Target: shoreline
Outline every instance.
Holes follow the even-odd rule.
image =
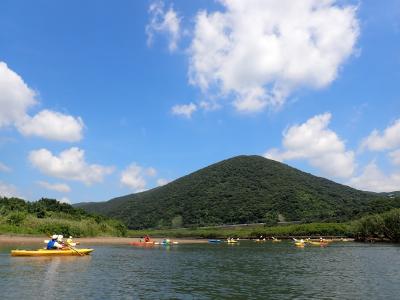
[[[123,237],[103,237],[93,237],[73,238],[74,242],[80,242],[81,245],[88,245],[92,244],[101,245],[129,245],[130,242],[138,242],[141,238]],[[13,244],[32,244],[37,243],[42,245],[44,240],[48,240],[50,238],[45,235],[20,235],[4,234],[0,234],[0,245]],[[208,239],[179,238],[170,238],[171,240],[179,242],[179,244],[192,244],[207,243]],[[153,241],[158,242],[162,241],[164,238],[152,238]]]
[[[141,238],[133,237],[101,237],[91,237],[73,238],[74,242],[78,242],[82,245],[129,245],[130,242],[138,242]],[[0,245],[14,244],[20,245],[29,244],[33,244],[37,243],[41,245],[43,244],[43,241],[50,238],[45,235],[38,235],[0,234]],[[208,238],[189,238],[170,238],[171,240],[179,242],[179,244],[197,244],[208,243]],[[339,242],[344,241],[340,238],[331,236],[329,240],[333,242]],[[161,242],[164,238],[155,237],[150,238],[156,242]],[[354,242],[354,239],[350,238],[346,238],[345,242]],[[318,241],[318,238],[313,237],[309,236],[312,240]],[[306,238],[308,237],[302,236],[295,236],[295,238]],[[285,240],[291,240],[291,238],[279,238]],[[240,239],[243,240],[251,240],[249,239]]]

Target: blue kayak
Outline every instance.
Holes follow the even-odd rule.
[[[216,239],[212,239],[207,242],[211,243],[220,243],[223,241]]]

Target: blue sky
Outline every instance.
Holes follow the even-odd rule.
[[[400,1],[295,1],[279,1],[278,5],[270,1],[117,1],[6,1],[0,2],[0,194],[7,196],[17,195],[33,201],[41,197],[53,197],[68,202],[98,201],[155,187],[215,162],[242,154],[255,154],[278,160],[305,171],[365,190],[378,191],[400,190]]]

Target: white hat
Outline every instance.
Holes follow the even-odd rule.
[[[58,237],[58,235],[54,235],[53,234],[52,239],[57,239]]]
[[[72,239],[72,236],[69,236],[69,239]]]
[[[63,239],[63,235],[59,235],[57,239],[59,241],[61,241]]]

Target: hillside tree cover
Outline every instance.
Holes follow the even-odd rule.
[[[104,216],[91,214],[79,208],[75,208],[69,204],[60,202],[54,199],[43,198],[35,202],[31,202],[16,198],[5,198],[0,198],[0,233],[33,233],[37,234],[41,233],[49,235],[55,234],[72,235],[76,237],[85,236],[110,235],[123,236],[126,232],[126,226],[120,221],[114,220]]]
[[[395,207],[400,207],[400,202],[399,198],[382,194],[361,191],[335,182],[300,171],[285,164],[264,158],[260,156],[240,156],[225,160],[178,179],[164,186],[147,191],[116,198],[106,202],[98,203],[86,203],[78,205],[85,210],[117,218],[125,222],[131,229],[185,227],[197,227],[227,224],[266,223],[273,225],[280,219],[287,221],[316,222],[337,222],[351,220],[372,212],[383,212]]]

